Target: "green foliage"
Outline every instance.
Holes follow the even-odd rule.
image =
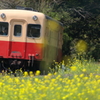
[[[12,8],[16,8],[14,7],[19,6],[23,5],[23,0],[0,0],[0,8],[7,8],[5,9]]]
[[[75,51],[75,49],[74,47],[76,42],[81,39],[82,40],[86,41],[88,45],[88,49],[86,53],[86,54],[91,55],[96,59],[98,60],[99,58],[100,53],[99,52],[100,44],[99,46],[100,37],[100,33],[99,35],[100,29],[100,0],[65,0],[1,0],[0,3],[0,8],[15,8],[16,6],[20,6],[31,7],[36,10],[42,12],[51,17],[52,17],[57,20],[63,23],[64,24],[64,28],[63,37],[64,35],[63,42],[63,55],[67,55],[77,53],[72,51]]]

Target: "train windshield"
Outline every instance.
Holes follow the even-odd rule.
[[[40,37],[40,33],[41,25],[32,24],[28,24],[27,31],[27,37]]]
[[[4,35],[4,36],[8,35],[8,23],[6,22],[0,22],[0,35]]]

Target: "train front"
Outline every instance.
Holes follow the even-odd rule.
[[[39,61],[41,61],[43,58],[43,33],[45,29],[44,30],[45,22],[45,18],[44,14],[32,11],[24,10],[0,10],[0,59],[1,63],[4,62],[0,66],[1,67],[4,67],[2,65],[4,65],[6,69],[7,68],[9,67],[14,69],[22,67],[24,70],[36,68],[37,69],[39,68],[33,67],[32,67],[34,62],[34,65],[38,67]],[[1,69],[3,68],[0,68]]]

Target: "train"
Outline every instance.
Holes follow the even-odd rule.
[[[7,70],[9,69],[14,72],[15,72],[16,69],[20,69],[20,68],[24,71],[33,71],[40,70],[42,74],[43,73],[47,73],[51,65],[53,60],[60,62],[62,58],[62,53],[63,37],[62,32],[63,34],[63,25],[61,22],[57,21],[41,12],[35,11],[33,9],[29,9],[26,8],[22,9],[0,9],[0,72],[3,70]]]

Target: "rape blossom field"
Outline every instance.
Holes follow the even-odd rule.
[[[100,100],[100,65],[85,61],[81,62],[80,60],[75,60],[75,62],[73,62],[71,67],[70,67],[66,65],[65,68],[66,66],[65,70],[61,70],[63,69],[59,68],[58,72],[50,73],[47,75],[42,75],[44,76],[39,75],[41,71],[37,71],[35,77],[31,71],[28,76],[28,72],[24,72],[24,75],[20,77],[9,76],[9,75],[0,76],[0,100]],[[62,67],[58,65],[57,67]]]

